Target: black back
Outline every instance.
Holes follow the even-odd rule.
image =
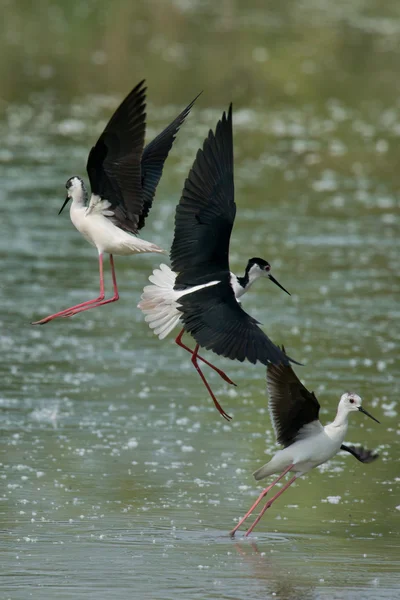
[[[215,135],[211,130],[204,142],[203,148],[198,150],[196,158],[185,182],[181,198],[176,210],[175,223],[175,233],[170,255],[173,270],[178,273],[177,285],[187,285],[193,282],[191,278],[222,271],[229,272],[229,243],[236,212],[234,199],[233,158],[232,105],[229,106],[228,116],[224,113],[216,128]]]
[[[267,366],[267,387],[269,395],[269,408],[277,440],[281,444],[285,447],[290,445],[296,441],[296,437],[300,429],[309,423],[316,422],[316,425],[322,427],[319,423],[319,413],[320,405],[314,393],[308,391],[298,378],[287,361],[287,364],[271,365]]]
[[[146,108],[144,81],[141,81],[130,93],[116,110],[96,144],[89,153],[87,168],[92,192],[108,200],[114,213],[113,218],[121,228],[132,233],[137,233],[143,226],[151,208],[157,186],[161,177],[164,164],[175,139],[177,133],[198,96],[151,142],[144,148]]]

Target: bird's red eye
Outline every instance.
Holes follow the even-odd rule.
[[[350,398],[349,401],[349,402],[353,404],[354,403],[354,399]]]
[[[265,267],[265,271],[269,272],[271,268],[269,264],[268,263]]]

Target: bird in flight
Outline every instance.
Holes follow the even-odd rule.
[[[234,193],[232,110],[231,104],[228,113],[224,112],[216,127],[215,134],[211,129],[197,156],[186,180],[180,201],[176,209],[174,238],[170,253],[172,269],[163,263],[149,278],[153,285],[145,287],[138,307],[142,310],[149,325],[162,340],[180,323],[182,328],[175,341],[180,346],[191,353],[191,360],[221,415],[229,420],[229,415],[221,408],[197,361],[201,361],[216,371],[227,383],[234,384],[228,376],[198,354],[199,348],[203,347],[223,356],[234,360],[277,364],[281,362],[287,364],[292,360],[275,345],[259,327],[259,323],[242,309],[238,300],[258,277],[266,277],[290,295],[272,275],[270,263],[260,257],[248,260],[244,275],[239,277],[232,273],[229,266],[229,244],[236,213]],[[194,351],[181,341],[184,332],[191,334],[196,343]]]
[[[83,180],[77,176],[72,177],[66,182],[67,196],[59,212],[59,215],[71,199],[70,219],[78,230],[98,251],[99,263],[100,291],[97,297],[55,313],[33,323],[35,325],[44,324],[58,317],[69,317],[87,310],[117,301],[119,296],[114,265],[114,255],[128,255],[146,252],[163,253],[164,251],[155,244],[136,236],[143,227],[152,205],[156,189],[162,174],[164,163],[174,142],[177,133],[198,96],[151,142],[144,148],[146,117],[145,88],[143,80],[133,89],[118,107],[95,144],[90,151],[87,163],[87,171],[91,188],[90,200]],[[103,253],[109,253],[114,293],[111,298],[105,299],[103,268]]]
[[[348,426],[348,417],[351,412],[361,412],[378,423],[376,419],[361,406],[361,397],[355,393],[345,393],[341,396],[334,421],[323,427],[319,419],[320,405],[314,393],[307,390],[297,377],[290,365],[282,363],[278,365],[267,365],[267,387],[269,395],[269,410],[277,441],[283,448],[276,453],[269,462],[253,473],[257,481],[273,474],[280,474],[277,478],[263,490],[254,504],[230,533],[232,537],[261,501],[284,476],[291,471],[294,475],[265,505],[245,535],[250,534],[272,503],[280,496],[301,476],[317,466],[329,460],[341,450],[349,452],[362,463],[372,462],[378,456],[371,451],[343,444]]]

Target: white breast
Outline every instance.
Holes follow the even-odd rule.
[[[95,246],[97,246],[93,238],[92,233],[91,223],[87,221],[86,216],[86,207],[82,206],[76,205],[72,202],[70,210],[70,217],[73,224],[76,228],[85,238],[88,242]]]

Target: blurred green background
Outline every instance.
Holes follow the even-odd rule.
[[[398,2],[256,1],[45,1],[0,1],[0,255],[2,268],[0,332],[0,482],[0,550],[4,572],[2,598],[88,598],[215,599],[392,599],[399,594],[399,388],[399,280],[400,6]],[[168,338],[161,343],[149,330],[136,306],[149,274],[160,263],[155,255],[115,258],[121,298],[119,302],[35,329],[29,322],[96,295],[98,287],[96,251],[76,232],[66,213],[56,216],[65,198],[65,181],[74,173],[85,178],[86,155],[123,96],[144,77],[148,84],[147,139],[154,137],[199,91],[203,90],[170,153],[143,237],[169,249],[172,240],[174,213],[186,175],[204,138],[232,100],[234,109],[235,186],[238,209],[231,245],[231,269],[241,275],[249,256],[261,256],[270,261],[273,274],[292,294],[291,299],[265,281],[258,282],[244,299],[243,307],[262,322],[267,334],[305,365],[295,370],[320,399],[322,422],[333,419],[340,395],[349,388],[363,395],[365,407],[382,422],[380,426],[359,415],[351,415],[347,440],[380,450],[377,462],[365,466],[342,454],[298,482],[268,511],[250,540],[232,542],[226,535],[261,490],[250,474],[276,450],[267,408],[264,366],[234,363],[206,353],[239,384],[233,391],[212,373],[206,373],[222,405],[234,418],[229,425],[220,418],[186,355]]]

